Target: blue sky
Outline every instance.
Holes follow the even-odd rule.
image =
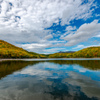
[[[0,39],[6,41],[15,45],[23,48],[29,51],[31,51],[39,53],[45,53],[45,54],[58,52],[61,51],[76,51],[87,47],[94,46],[100,46],[100,0],[27,0],[0,0]]]

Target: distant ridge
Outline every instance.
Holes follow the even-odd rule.
[[[59,51],[61,52],[57,52],[60,53],[75,53],[77,51]]]

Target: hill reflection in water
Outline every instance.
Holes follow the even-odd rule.
[[[15,71],[19,70],[29,65],[33,65],[41,62],[49,62],[58,64],[63,65],[71,65],[76,64],[88,69],[95,70],[99,70],[100,68],[100,60],[51,60],[49,61],[6,61],[0,62],[0,78],[5,77],[5,76],[10,74],[14,72]]]

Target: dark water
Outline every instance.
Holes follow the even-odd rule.
[[[100,100],[100,60],[53,60],[33,61],[27,60],[29,61],[6,61],[0,62],[0,100]]]

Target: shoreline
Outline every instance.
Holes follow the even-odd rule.
[[[0,62],[5,61],[12,61],[17,60],[15,61],[19,60],[22,61],[20,60],[25,61],[36,61],[49,60],[100,60],[100,58],[19,58],[21,59],[15,58],[17,59],[13,58],[15,59],[11,58],[0,58]]]

